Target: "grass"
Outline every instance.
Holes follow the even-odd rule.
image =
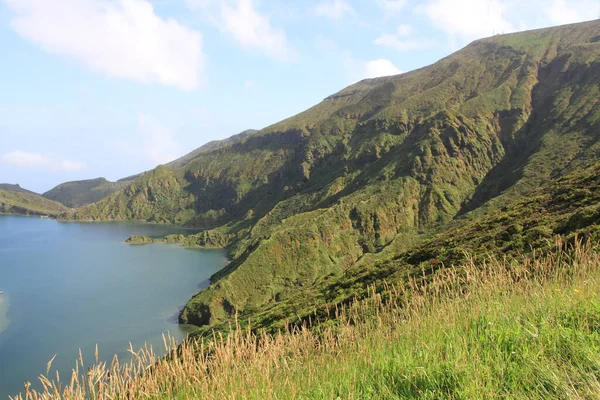
[[[41,377],[43,392],[29,391],[13,399],[78,399],[87,397],[95,399],[217,399],[238,398],[261,399],[376,399],[565,398],[599,398],[600,388],[600,247],[578,241],[569,248],[558,241],[558,251],[543,255],[533,253],[519,262],[492,258],[480,263],[471,261],[459,267],[441,268],[430,275],[416,275],[402,286],[391,287],[334,312],[335,318],[320,326],[291,329],[274,334],[259,334],[232,326],[230,335],[186,342],[178,347],[172,340],[164,339],[170,357],[158,358],[150,347],[134,353],[133,361],[123,366],[115,359],[111,365],[99,364],[85,371],[83,360],[79,360],[70,381]]]
[[[69,209],[60,203],[47,199],[35,193],[23,191],[9,191],[0,189],[0,213],[12,214],[35,215],[55,216],[68,210]]]

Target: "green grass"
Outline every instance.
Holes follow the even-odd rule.
[[[600,393],[600,265],[597,258],[592,269],[574,278],[543,281],[514,282],[497,275],[488,280],[475,283],[466,296],[455,296],[454,292],[435,298],[418,297],[412,301],[423,301],[422,305],[409,304],[412,314],[383,304],[376,306],[378,298],[370,298],[353,322],[339,327],[335,336],[327,331],[323,340],[305,348],[290,358],[283,356],[267,370],[261,370],[259,359],[240,365],[228,365],[229,370],[219,370],[215,380],[227,377],[227,382],[214,382],[214,389],[208,393],[189,390],[180,391],[175,398],[221,398],[400,399],[490,399],[497,398],[546,399],[597,398]],[[498,268],[499,264],[493,263],[487,267]]]
[[[285,330],[271,334],[258,334],[234,324],[226,337],[216,333],[212,337],[184,343],[166,358],[159,358],[148,348],[135,352],[133,361],[123,366],[114,360],[111,365],[98,364],[85,372],[83,359],[78,361],[74,376],[62,382],[42,377],[45,393],[29,392],[30,399],[78,399],[87,396],[93,399],[222,399],[226,398],[263,399],[545,399],[599,398],[600,388],[600,246],[579,242],[567,247],[558,240],[557,251],[544,255],[534,254],[517,261],[490,258],[482,262],[471,261],[459,267],[440,269],[429,275],[415,276],[400,286],[388,286],[384,292],[372,291],[369,297],[338,309],[328,323]],[[173,348],[174,343],[166,343],[167,348]]]
[[[69,210],[68,208],[57,202],[46,199],[39,195],[31,192],[22,192],[0,190],[0,213],[12,214],[31,215],[56,216]]]

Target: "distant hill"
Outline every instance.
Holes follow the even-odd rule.
[[[2,190],[12,192],[26,193],[33,194],[38,194],[36,193],[23,188],[18,184],[14,184],[2,183],[4,184],[0,184],[0,190]]]
[[[71,208],[78,208],[95,203],[124,188],[148,172],[141,173],[120,179],[116,182],[110,182],[104,178],[100,178],[62,183],[41,196],[51,200],[57,201]],[[254,130],[247,130],[223,140],[212,141],[202,146],[182,157],[165,165],[171,168],[180,168],[195,158],[204,153],[235,143],[252,134],[259,131]],[[10,190],[7,186],[6,190]]]
[[[0,187],[0,213],[11,214],[28,215],[47,216],[54,217],[65,212],[69,209],[58,202],[46,199],[39,195],[29,191],[23,190],[6,190]],[[14,187],[19,185],[10,185]],[[6,187],[4,184],[2,187]]]
[[[130,183],[125,181],[119,182],[111,182],[103,178],[97,178],[95,179],[67,182],[59,185],[42,195],[46,199],[57,201],[70,208],[77,208],[94,203],[127,186]]]

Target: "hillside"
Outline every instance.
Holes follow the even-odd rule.
[[[312,284],[299,286],[259,310],[253,309],[239,310],[237,317],[243,327],[250,321],[254,330],[274,332],[287,326],[301,325],[310,321],[313,325],[335,319],[334,311],[356,300],[368,297],[375,291],[385,295],[389,286],[402,286],[417,277],[429,276],[444,266],[460,265],[472,262],[482,263],[491,256],[505,258],[510,262],[520,262],[523,256],[534,251],[539,254],[556,251],[556,238],[560,236],[565,243],[574,243],[576,238],[594,243],[600,242],[600,161],[590,167],[569,174],[497,209],[477,215],[470,215],[456,219],[438,232],[432,234],[403,251],[396,250],[394,244],[377,254],[367,254],[358,262],[347,268],[339,275],[331,274],[318,277]],[[180,317],[184,321],[202,325],[205,321],[195,319],[207,313],[202,300],[221,290],[218,282],[188,303]],[[209,325],[211,330],[229,331],[229,320]],[[258,268],[245,275],[254,279],[254,285],[262,277]],[[238,284],[238,276],[231,274],[232,286]],[[239,285],[240,296],[245,296],[245,286]],[[232,290],[230,296],[236,300],[237,292]],[[314,230],[311,226],[305,226],[311,235]],[[199,330],[199,335],[207,330]]]
[[[11,191],[0,189],[0,213],[11,214],[46,216],[50,216],[54,217],[65,212],[69,209],[58,202],[46,199],[39,195],[29,191],[23,190],[15,191]]]
[[[49,191],[45,192],[42,196],[47,199],[59,202],[68,207],[72,208],[76,208],[91,204],[96,202],[127,186],[130,182],[110,182],[104,178],[96,178],[96,179],[77,181],[62,183]]]
[[[413,251],[434,254],[430,248],[417,247],[439,234],[435,240],[450,238],[469,228],[465,221],[486,221],[514,201],[551,192],[552,183],[562,178],[578,181],[578,172],[593,165],[600,157],[600,22],[591,22],[500,36],[480,40],[426,68],[401,75],[362,81],[330,96],[311,109],[226,146],[199,155],[178,169],[162,166],[138,178],[131,185],[101,201],[62,217],[85,220],[111,220],[134,219],[182,224],[206,230],[185,240],[187,245],[228,246],[232,263],[212,278],[213,285],[192,299],[181,315],[181,321],[213,326],[228,322],[236,313],[268,327],[320,302],[338,289],[340,302],[354,286],[359,287],[380,274],[380,261],[400,275],[414,263],[389,261]],[[496,238],[487,237],[484,245],[503,251]],[[553,221],[568,217],[558,209]],[[522,248],[532,238],[521,236]],[[456,246],[451,242],[445,248],[451,252]],[[357,276],[355,281],[347,281],[350,273]],[[524,225],[513,233],[523,235]],[[547,233],[540,222],[543,237]]]
[[[0,190],[11,192],[25,193],[32,194],[38,194],[36,193],[23,188],[18,184],[11,184],[3,183],[5,184],[0,184]]]
[[[222,140],[215,140],[207,143],[185,155],[164,165],[168,167],[173,168],[179,168],[184,166],[200,155],[235,143],[246,137],[258,132],[257,130],[249,129]],[[146,173],[146,172],[134,175],[118,180],[118,182],[130,182],[140,177]]]
[[[165,165],[172,168],[179,168],[184,166],[195,158],[204,153],[208,152],[224,147],[228,146],[240,141],[248,136],[258,132],[258,131],[253,129],[249,129],[234,135],[228,138],[221,140],[216,140],[209,142],[198,148],[178,159],[173,161],[166,164]]]

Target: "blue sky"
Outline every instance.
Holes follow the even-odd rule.
[[[3,53],[0,73],[0,182],[16,183],[41,193],[64,181],[101,177],[113,180],[155,167],[178,157],[211,140],[224,138],[249,128],[260,129],[314,105],[327,96],[363,78],[397,74],[427,65],[477,39],[499,33],[570,23],[598,18],[599,0],[531,0],[526,2],[493,0],[307,0],[303,1],[247,0],[0,0],[0,47]]]

